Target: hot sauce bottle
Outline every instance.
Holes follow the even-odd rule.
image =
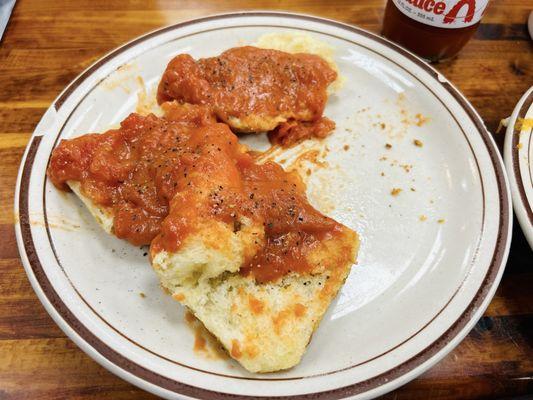
[[[454,57],[472,37],[480,23],[481,18],[488,4],[488,0],[388,0],[385,12],[382,35],[419,55],[421,57],[431,62],[436,62]]]

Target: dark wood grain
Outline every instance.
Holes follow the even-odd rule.
[[[385,2],[380,0],[331,0],[326,2],[307,0],[252,1],[248,0],[160,1],[83,1],[19,0],[0,45],[0,377],[0,399],[152,399],[156,397],[134,387],[103,369],[82,352],[64,335],[47,314],[31,288],[19,259],[14,237],[12,208],[15,182],[19,163],[32,131],[46,109],[61,90],[81,71],[107,52],[139,35],[168,24],[214,13],[248,9],[274,9],[319,15],[357,25],[374,32],[379,32]],[[533,394],[533,255],[515,220],[510,258],[501,284],[483,319],[459,346],[432,369],[414,381],[383,397],[388,400],[436,399],[440,400],[504,398]],[[491,131],[495,132],[500,120],[509,115],[520,97],[533,82],[533,47],[524,25],[532,5],[530,0],[493,0],[478,32],[456,59],[437,66],[466,96],[477,109]],[[494,135],[500,145],[503,141],[503,133]]]

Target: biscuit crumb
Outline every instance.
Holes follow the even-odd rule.
[[[414,139],[413,144],[414,142],[415,146],[419,147],[423,147],[423,142],[417,139]]]
[[[514,127],[515,131],[521,131],[526,130],[533,127],[533,118],[517,118],[516,122]]]
[[[385,174],[384,172],[380,172],[382,173],[380,174],[382,177],[386,175]]]
[[[139,294],[141,298],[146,298],[146,295],[142,292],[139,293]]]
[[[396,196],[400,194],[399,193],[403,190],[399,188],[393,188],[390,193],[392,196]]]
[[[405,172],[409,173],[412,167],[412,165],[408,164],[401,164],[400,167],[403,168]]]
[[[437,222],[437,223],[442,224],[446,221],[443,219],[439,219]]]
[[[502,119],[499,122],[499,124],[497,128],[495,133],[497,134],[501,132],[502,129],[507,127],[509,122],[509,116],[508,118]]]
[[[518,143],[516,146],[517,149],[522,149],[523,146],[522,143]]]
[[[415,189],[415,188],[412,187],[409,189],[413,192],[417,191]]]
[[[392,147],[393,146],[389,143],[386,143],[385,146],[386,149],[391,149]]]
[[[348,144],[346,144],[343,146],[343,150],[345,151],[348,151],[350,147]]]
[[[380,122],[380,126],[382,130],[385,130],[386,128],[386,124],[382,122],[381,124]]]
[[[417,118],[416,125],[419,127],[426,123],[429,119],[429,118],[423,116],[423,115],[419,113],[415,115],[416,120]]]
[[[427,219],[428,218],[424,215],[420,215],[419,220],[422,221],[426,221]]]

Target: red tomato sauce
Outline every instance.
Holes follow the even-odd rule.
[[[264,226],[266,241],[262,249],[240,269],[242,274],[252,274],[260,282],[271,281],[291,271],[300,272],[310,270],[305,256],[322,240],[339,232],[344,227],[314,209],[306,199],[305,186],[296,174],[286,172],[276,163],[257,164],[226,124],[216,123],[208,108],[195,106],[177,106],[166,104],[166,118],[132,114],[122,122],[120,127],[101,134],[90,134],[69,140],[63,140],[53,152],[47,174],[59,189],[68,190],[67,181],[81,182],[81,191],[97,205],[109,209],[114,219],[113,234],[136,245],[151,244],[152,253],[164,250],[171,252],[177,251],[187,236],[193,233],[199,221],[216,220],[232,224],[238,231],[240,218],[244,216]]]
[[[158,88],[158,100],[160,104],[167,101],[176,100],[182,103],[209,105],[220,120],[229,124],[234,130],[248,132],[259,132],[272,130],[285,120],[304,121],[317,121],[321,119],[327,100],[327,87],[337,78],[337,74],[321,57],[310,54],[291,54],[280,51],[247,46],[227,50],[217,57],[194,60],[189,54],[179,54],[168,64]],[[241,123],[236,123],[234,119],[239,119]],[[306,130],[310,133],[317,131]]]

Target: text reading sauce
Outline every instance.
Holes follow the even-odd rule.
[[[474,34],[478,27],[482,16],[488,4],[488,0],[388,0],[385,12],[382,32],[384,36],[405,47],[427,60],[433,62],[448,59],[455,56],[466,44]]]

